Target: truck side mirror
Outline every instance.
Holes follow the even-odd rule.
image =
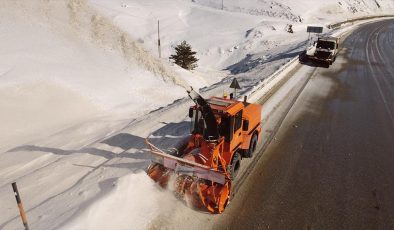
[[[194,113],[194,112],[193,108],[189,108],[189,115],[188,113],[189,118],[192,118]]]
[[[244,131],[248,131],[249,129],[249,121],[247,120],[243,120],[243,125],[242,130]]]

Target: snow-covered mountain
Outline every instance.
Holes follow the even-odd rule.
[[[356,16],[364,16],[370,14],[382,14],[392,12],[393,5],[393,1],[389,1],[367,0],[363,1],[357,0],[345,0],[339,1],[335,0],[319,1],[297,0],[298,1],[284,0],[250,0],[246,1],[236,0],[224,0],[222,5],[222,0],[194,0],[195,3],[201,5],[218,9],[222,9],[227,11],[236,12],[259,16],[265,16],[279,18],[296,22],[300,22],[304,21],[308,23],[319,21],[327,22],[327,20],[332,19],[338,20]]]
[[[183,121],[187,103],[175,103],[164,109],[159,109],[185,96],[184,89],[189,86],[196,88],[208,87],[209,93],[221,93],[228,85],[228,75],[233,74],[239,78],[246,90],[252,87],[298,52],[307,37],[305,30],[308,25],[326,25],[330,23],[368,15],[394,14],[394,0],[296,0],[278,0],[274,1],[256,0],[223,0],[204,0],[0,0],[0,112],[0,229],[18,229],[21,225],[10,184],[13,180],[18,182],[32,229],[56,229],[62,227],[66,229],[128,229],[132,226],[139,230],[150,224],[150,220],[159,214],[171,212],[172,196],[158,190],[142,171],[150,161],[144,152],[143,138],[153,132],[156,138],[170,139],[181,135],[188,130],[188,123],[171,124],[171,122]],[[199,67],[192,72],[181,69],[168,61],[169,55],[173,53],[173,47],[184,40],[188,41],[198,53]],[[158,58],[157,43],[157,23],[160,19],[160,36],[162,47],[162,58]],[[293,25],[294,33],[290,34],[284,30],[289,23]]]

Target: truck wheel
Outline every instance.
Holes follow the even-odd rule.
[[[235,178],[236,178],[240,168],[241,155],[237,152],[235,153],[234,153],[231,163],[230,172],[232,179],[235,180]]]
[[[255,151],[257,147],[258,136],[256,132],[252,137],[250,144],[249,149],[245,155],[246,158],[252,158]]]
[[[299,54],[299,61],[301,64],[306,62],[304,61],[307,61],[308,57],[307,58],[306,50],[302,52]]]

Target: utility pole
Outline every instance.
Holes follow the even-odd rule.
[[[160,23],[158,19],[158,50],[159,58],[161,58],[161,50],[160,35]]]
[[[224,0],[222,0],[222,10],[224,10]]]

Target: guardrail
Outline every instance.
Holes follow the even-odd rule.
[[[394,17],[394,15],[376,15],[372,16],[368,16],[353,18],[354,19],[349,19],[344,21],[338,22],[332,24],[328,24],[327,27],[329,29],[337,29],[341,27],[344,24],[358,21],[367,20],[381,18],[387,18]]]
[[[295,57],[286,63],[282,66],[270,76],[264,79],[256,86],[255,86],[247,96],[249,97],[247,98],[252,98],[257,92],[261,90],[266,86],[273,80],[275,79],[286,70],[288,70],[289,67],[298,60],[298,56]],[[268,89],[266,93],[270,93]]]

